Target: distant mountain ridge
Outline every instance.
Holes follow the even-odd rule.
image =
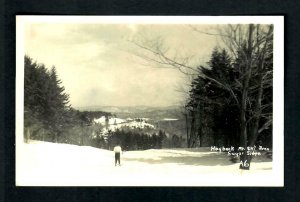
[[[97,106],[89,106],[81,107],[77,107],[75,108],[81,111],[99,111],[115,113],[133,113],[144,112],[148,112],[160,110],[168,110],[179,109],[180,107],[179,105],[163,106],[160,107],[148,106],[141,105],[137,106],[99,106],[95,105]]]
[[[185,137],[186,131],[185,120],[182,112],[182,107],[178,105],[174,105],[170,106],[163,107],[143,106],[93,106],[78,108],[77,109],[84,111],[100,111],[114,115],[119,118],[125,120],[129,118],[133,119],[136,118],[146,118],[150,119],[147,122],[171,135],[175,134],[180,136]],[[94,118],[100,118],[99,116]]]

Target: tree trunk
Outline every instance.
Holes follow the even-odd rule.
[[[44,141],[44,129],[42,129],[42,141]]]
[[[265,58],[266,48],[268,44],[268,40],[266,40],[266,41],[263,48],[261,57],[259,58],[258,69],[258,73],[260,73],[258,78],[258,82],[259,88],[256,100],[256,104],[254,112],[254,117],[253,124],[251,129],[250,146],[253,147],[257,139],[259,132],[259,123],[261,115],[262,110],[261,108],[263,89],[263,76],[262,72],[264,69]],[[269,28],[268,35],[272,32],[273,28],[271,25]]]
[[[55,143],[59,142],[58,141],[58,135],[56,131],[55,133]]]
[[[259,76],[259,81],[258,79],[259,85],[259,89],[256,101],[256,106],[254,112],[254,116],[255,116],[253,120],[253,124],[251,129],[250,140],[250,147],[253,147],[255,143],[258,136],[258,130],[261,113],[261,106],[263,90],[262,78],[263,76],[261,73]],[[260,67],[259,69],[261,69]]]
[[[203,145],[203,141],[202,143],[203,139],[202,129],[201,114],[201,107],[200,102],[197,107],[198,119],[198,133],[199,143],[200,141],[199,146],[202,147]]]
[[[185,117],[186,125],[186,129],[187,143],[187,147],[190,148],[190,139],[189,135],[190,137],[189,133],[188,120],[188,113],[186,110]]]
[[[244,148],[244,152],[242,156],[241,154],[241,159],[240,169],[247,169],[248,171],[250,164],[248,167],[247,149],[247,122],[246,118],[247,100],[248,89],[249,77],[249,73],[244,83],[242,96],[241,105],[241,113],[240,117],[241,125],[241,139],[240,146]]]
[[[26,131],[26,134],[25,143],[29,143],[30,137],[30,128],[28,127]]]
[[[241,119],[241,145],[244,149],[244,152],[242,156],[241,154],[241,159],[240,169],[249,169],[247,155],[247,132],[246,115],[245,111],[246,109],[246,100],[242,100],[242,102],[245,104],[242,104]],[[243,92],[243,98],[245,93],[246,95],[246,90],[244,94]]]
[[[249,87],[249,81],[251,76],[252,60],[252,42],[253,24],[250,24],[249,27],[248,44],[246,58],[245,58],[247,62],[246,65],[247,66],[243,68],[243,75],[241,76],[244,76],[243,83],[242,91],[241,106],[241,113],[240,117],[241,125],[241,146],[244,147],[244,152],[242,156],[241,154],[241,160],[240,169],[244,169],[249,170],[250,166],[249,157],[247,154],[247,146],[248,142],[247,131],[247,123],[246,116],[247,106],[247,102]]]
[[[194,147],[195,141],[195,114],[193,111],[191,114],[191,120],[192,118],[191,122],[190,135],[190,148]]]

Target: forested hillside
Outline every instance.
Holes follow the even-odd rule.
[[[69,95],[66,93],[61,80],[59,79],[54,65],[50,70],[46,68],[44,64],[36,62],[28,56],[25,56],[24,73],[24,134],[25,140],[34,139],[55,142],[63,142],[81,145],[86,144],[91,144],[94,140],[86,134],[91,130],[93,130],[94,126],[92,126],[93,119],[98,116],[106,115],[110,115],[110,113],[102,112],[95,112],[79,111],[72,108],[69,102]]]
[[[24,137],[25,141],[32,139],[53,142],[92,146],[100,148],[110,149],[116,144],[121,144],[127,150],[137,150],[155,148],[185,147],[185,139],[173,133],[166,135],[164,131],[159,130],[159,128],[153,129],[146,128],[144,129],[139,128],[133,129],[125,126],[119,129],[113,131],[108,129],[106,124],[97,123],[95,120],[105,116],[107,120],[116,115],[109,112],[97,111],[80,111],[73,108],[69,102],[69,96],[66,92],[56,72],[56,68],[47,69],[44,64],[36,62],[28,56],[25,56],[24,95]],[[110,125],[115,127],[115,122]],[[134,116],[139,116],[136,112]]]

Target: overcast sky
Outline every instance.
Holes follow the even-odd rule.
[[[39,63],[44,63],[47,68],[56,67],[58,75],[66,91],[70,96],[70,101],[73,107],[78,107],[99,105],[120,106],[134,106],[138,105],[159,106],[166,106],[180,104],[184,102],[185,97],[180,89],[186,86],[188,81],[185,75],[175,69],[171,69],[161,68],[157,65],[151,65],[133,54],[141,51],[130,40],[137,39],[141,36],[145,36],[149,38],[154,38],[161,35],[165,40],[166,46],[171,48],[170,54],[175,53],[182,55],[194,56],[194,61],[200,64],[206,62],[213,49],[217,44],[217,39],[213,36],[206,35],[193,32],[187,25],[152,25],[116,24],[67,24],[43,23],[41,24],[27,24],[25,28],[25,53]],[[206,31],[212,27],[208,25],[198,27]]]

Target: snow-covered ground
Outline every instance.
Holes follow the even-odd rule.
[[[177,121],[179,119],[169,118],[165,118],[162,120],[167,121]]]
[[[146,118],[139,118],[138,117],[139,121],[133,119],[129,119],[129,118],[125,120],[123,119],[113,117],[109,117],[108,122],[106,127],[106,120],[105,116],[103,116],[97,119],[94,119],[94,122],[102,125],[105,126],[102,130],[102,134],[107,134],[109,130],[110,131],[114,131],[113,132],[123,127],[128,127],[133,129],[136,128],[142,128],[140,129],[149,128],[153,129],[155,128],[154,125],[147,123],[146,121],[150,119]]]
[[[108,120],[108,124],[110,125],[123,123],[127,121],[126,120],[114,117],[110,117]],[[103,116],[97,119],[94,119],[94,122],[99,123],[105,125],[106,121],[106,120],[105,116]]]
[[[195,149],[169,149],[137,151],[126,151],[121,156],[121,166],[114,167],[114,154],[112,151],[85,146],[79,146],[64,144],[58,144],[35,141],[30,141],[30,143],[19,143],[17,148],[16,163],[16,184],[19,186],[268,186],[272,186],[272,162],[262,157],[253,160],[250,171],[242,171],[238,169],[239,163],[232,164],[228,159],[225,153],[214,152],[210,152],[209,148]]]

